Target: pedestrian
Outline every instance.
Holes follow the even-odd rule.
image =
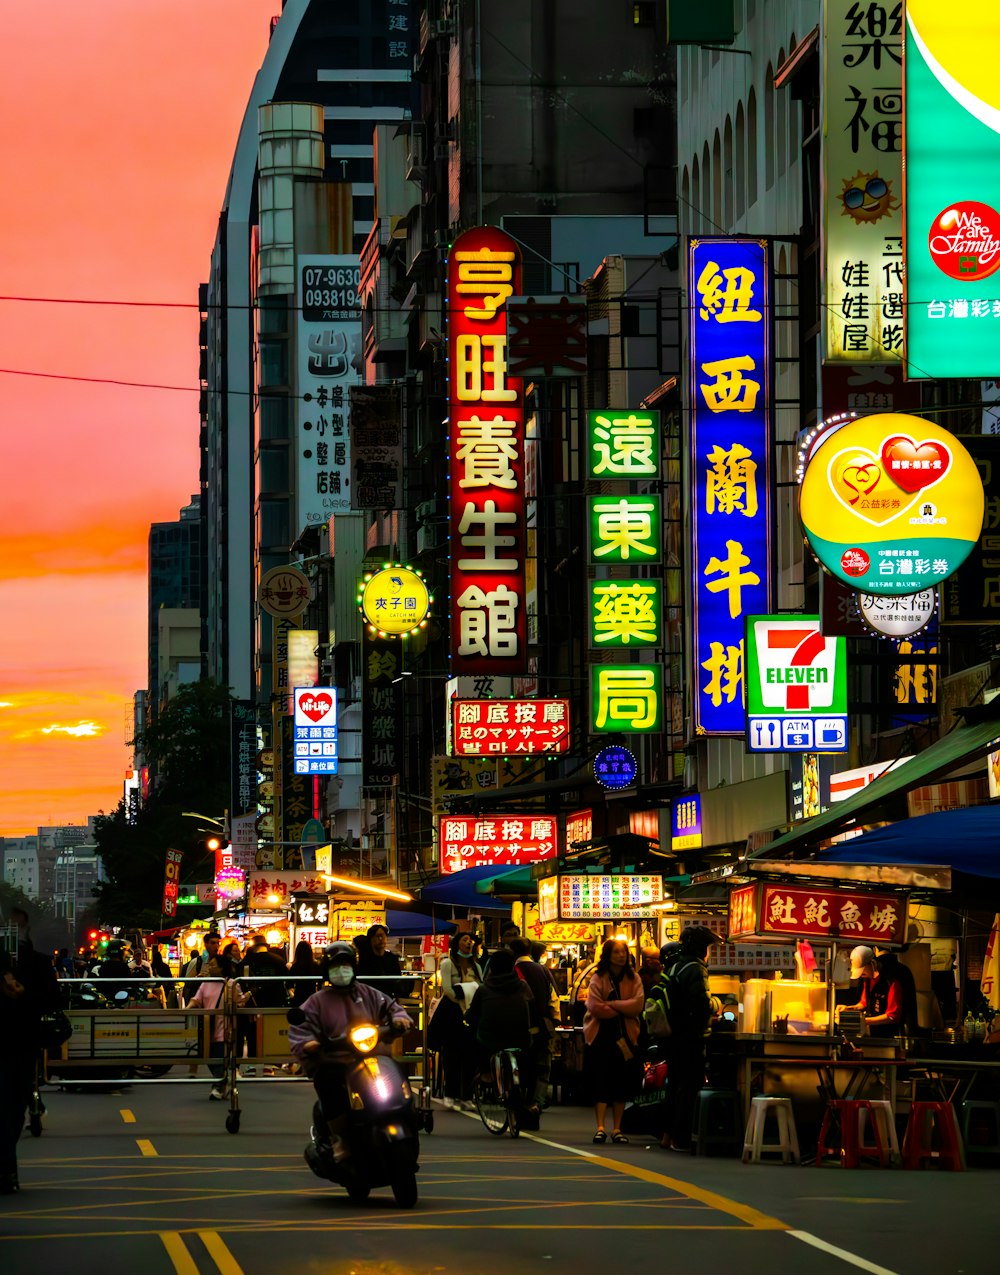
[[[16,1151],[16,1146],[24,1126],[27,1107],[32,1090],[36,1055],[40,1047],[39,1028],[40,1009],[28,983],[21,980],[16,961],[9,952],[0,950],[0,1194],[13,1194],[19,1190]]]
[[[245,965],[251,980],[249,987],[256,1008],[274,1008],[287,1006],[287,993],[284,979],[287,974],[287,966],[278,953],[269,947],[264,935],[258,934],[253,936],[246,954]]]
[[[58,978],[75,978],[75,968],[73,960],[67,948],[62,948],[57,952],[55,960],[55,967]]]
[[[720,941],[717,935],[706,927],[694,925],[682,930],[677,950],[668,955],[660,980],[669,1008],[670,1035],[663,1044],[667,1065],[665,1127],[660,1143],[664,1149],[682,1152],[690,1152],[693,1113],[697,1096],[705,1081],[706,1043],[714,1008],[709,990],[707,954],[713,943]]]
[[[307,941],[303,940],[297,943],[292,961],[288,968],[290,974],[297,976],[294,982],[289,985],[291,1006],[300,1006],[317,991],[322,980],[322,969],[314,954],[312,947]]]
[[[153,945],[151,956],[151,966],[154,977],[169,979],[173,977],[171,968],[165,959],[162,953],[162,944],[157,943]]]
[[[359,953],[357,977],[362,983],[374,980],[371,984],[395,1000],[410,995],[413,988],[412,980],[398,978],[390,982],[390,976],[403,974],[399,956],[388,948],[389,934],[386,926],[376,923],[369,927],[365,936],[366,942],[357,944]]]
[[[244,1005],[245,997],[234,977],[236,971],[228,958],[220,955],[212,959],[205,968],[205,977],[194,996],[187,1003],[187,1007],[217,1010],[211,1017],[209,1051],[212,1058],[224,1059],[227,1043],[233,1044],[234,1011]],[[228,1091],[228,1084],[223,1063],[208,1063],[210,1073],[216,1082],[209,1094],[210,1100],[224,1100]]]
[[[428,1043],[440,1056],[444,1073],[444,1103],[449,1107],[468,1103],[474,1064],[473,1052],[470,1048],[470,1030],[465,1021],[464,1015],[478,986],[484,980],[480,964],[474,959],[474,941],[472,933],[465,932],[452,936],[448,956],[441,962],[441,997],[431,1018],[428,1031]]]
[[[533,1034],[530,1051],[534,1076],[534,1102],[540,1110],[547,1104],[552,1055],[555,1039],[555,1030],[559,1015],[558,995],[550,973],[531,956],[532,943],[526,938],[519,936],[510,939],[508,945],[515,958],[514,971],[530,988],[534,1002]]]
[[[182,971],[181,976],[185,981],[183,987],[183,994],[186,1000],[193,996],[198,989],[200,977],[204,968],[220,953],[221,945],[221,935],[216,931],[208,931],[205,936],[203,942],[203,950],[196,952],[190,959]]]
[[[648,997],[653,988],[657,984],[662,970],[662,966],[658,949],[649,947],[642,949],[637,972],[642,982],[644,993]]]
[[[628,1143],[628,1138],[621,1132],[621,1122],[626,1102],[639,1091],[641,1062],[638,1052],[641,1016],[644,1003],[643,987],[627,944],[623,940],[609,939],[604,944],[588,988],[583,1028],[585,1044],[584,1067],[595,1115],[596,1130],[593,1141],[601,1144],[609,1140],[606,1126],[607,1106],[612,1106],[613,1126],[610,1136],[613,1143]]]

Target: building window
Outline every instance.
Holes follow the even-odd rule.
[[[767,70],[765,88],[765,122],[764,127],[765,189],[769,190],[773,187],[775,174],[774,154],[775,142],[774,134],[775,96],[773,77],[773,69],[769,63]]]
[[[749,209],[757,202],[758,194],[758,149],[757,104],[755,90],[752,86],[748,96],[747,119],[747,205]]]

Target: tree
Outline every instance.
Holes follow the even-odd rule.
[[[135,742],[158,777],[153,792],[131,824],[123,801],[112,814],[96,820],[95,837],[107,879],[96,887],[100,918],[105,925],[132,925],[148,928],[159,926],[166,849],[171,848],[183,852],[182,880],[211,880],[213,863],[197,824],[181,812],[195,809],[215,816],[229,805],[230,753],[230,693],[209,678],[182,687]]]

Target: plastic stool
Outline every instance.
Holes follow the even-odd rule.
[[[735,1091],[705,1088],[697,1096],[693,1122],[692,1150],[695,1155],[712,1155],[712,1148],[719,1148],[723,1154],[739,1155],[741,1144],[741,1122],[738,1096]]]
[[[762,1163],[765,1154],[781,1153],[782,1163],[801,1163],[798,1139],[791,1098],[775,1096],[755,1096],[752,1101],[742,1153],[742,1162]],[[774,1113],[777,1125],[778,1142],[767,1142],[763,1139],[769,1111]]]
[[[977,1100],[964,1100],[961,1105],[961,1133],[966,1153],[1000,1154],[1000,1102]],[[981,1137],[982,1132],[986,1134],[985,1138]]]
[[[820,1167],[829,1157],[836,1157],[843,1168],[858,1168],[863,1159],[876,1158],[880,1167],[889,1167],[893,1150],[898,1158],[899,1152],[890,1105],[886,1101],[864,1100],[832,1099],[828,1101],[819,1135],[815,1164]],[[874,1141],[869,1143],[864,1142],[866,1124],[870,1127]]]
[[[921,1168],[925,1161],[937,1161],[940,1166],[955,1171],[960,1171],[965,1168],[962,1144],[954,1110],[950,1103],[941,1101],[916,1101],[912,1103],[903,1145],[903,1167],[907,1169]]]

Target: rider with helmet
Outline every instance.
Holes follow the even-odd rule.
[[[354,1024],[364,1022],[387,1025],[400,1034],[412,1026],[412,1021],[404,1009],[391,997],[374,987],[356,981],[358,955],[352,943],[341,940],[330,943],[324,950],[321,963],[325,984],[302,1004],[303,1021],[291,1023],[289,1030],[289,1041],[292,1051],[302,1062],[307,1075],[313,1080],[323,1115],[329,1123],[347,1112],[348,1106],[344,1076],[345,1066],[353,1059],[346,1049],[338,1049],[329,1043],[332,1039],[345,1036]]]

